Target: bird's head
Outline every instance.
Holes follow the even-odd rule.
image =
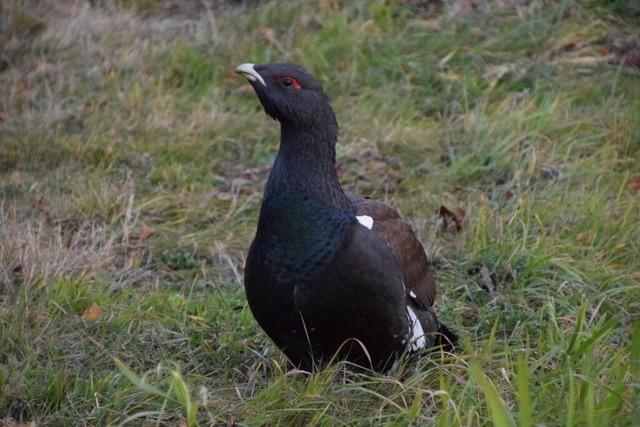
[[[307,70],[296,64],[281,63],[261,65],[246,63],[237,67],[235,72],[247,78],[254,89],[266,113],[279,122],[284,126],[300,129],[321,129],[328,126],[337,128],[335,117],[328,97],[320,85]]]

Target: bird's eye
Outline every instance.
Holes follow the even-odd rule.
[[[283,77],[278,77],[277,80],[283,87],[290,87],[297,90],[302,88],[302,87],[299,82],[295,78],[286,76],[281,76]]]

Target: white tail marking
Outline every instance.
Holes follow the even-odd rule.
[[[407,306],[408,321],[409,321],[411,330],[410,335],[410,342],[411,348],[415,351],[426,347],[427,344],[425,335],[421,324],[415,313],[411,307]]]

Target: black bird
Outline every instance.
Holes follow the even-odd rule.
[[[335,169],[335,146],[338,136],[338,125],[327,94],[304,67],[292,64],[255,65],[247,63],[237,67],[235,71],[248,79],[267,114],[280,123],[281,133],[279,150],[268,179],[261,208],[256,235],[249,250],[245,268],[245,289],[250,308],[261,327],[296,366],[309,370],[323,366],[335,356],[380,371],[388,370],[407,348],[411,351],[438,346],[451,349],[457,338],[438,321],[432,307],[436,294],[436,285],[428,265],[424,249],[407,223],[402,220],[395,210],[379,202],[362,198],[350,198],[342,191]]]

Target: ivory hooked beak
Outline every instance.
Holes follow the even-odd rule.
[[[242,75],[251,81],[258,81],[266,87],[266,83],[262,77],[254,68],[254,64],[250,63],[245,63],[238,66],[235,70],[236,73]]]

